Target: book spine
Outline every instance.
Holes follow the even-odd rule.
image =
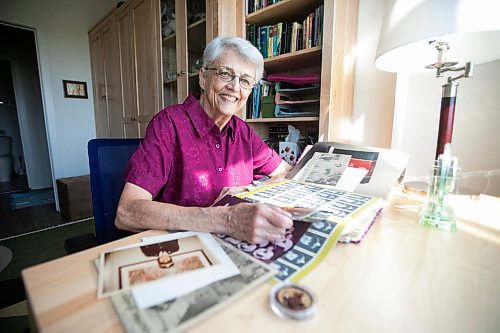
[[[273,56],[278,56],[279,54],[279,48],[281,37],[282,23],[279,23],[274,26],[273,44]]]
[[[308,15],[304,20],[302,26],[303,24],[303,34],[301,46],[300,48],[303,49],[305,48],[305,42],[307,39],[308,27],[307,29],[308,23]]]
[[[321,5],[320,8],[320,25],[319,29],[320,33],[319,40],[319,45],[322,45],[323,36],[323,32],[324,16],[324,5]]]
[[[313,28],[313,34],[312,45],[313,47],[318,45],[318,37],[319,19],[319,7],[315,9],[313,17],[313,23],[314,21]]]
[[[267,34],[268,26],[264,26],[260,27],[260,50],[262,54],[263,58],[267,58]],[[266,29],[267,27],[267,31]]]
[[[297,50],[301,50],[302,49],[303,41],[303,33],[304,29],[302,25],[299,24],[298,30],[297,33],[297,39],[298,37],[297,44]]]
[[[269,28],[268,42],[267,47],[268,57],[273,57],[273,50],[274,38],[274,34],[275,30],[273,25],[270,25]]]
[[[287,31],[288,23],[283,21],[281,34],[280,49],[280,54],[284,54],[288,52],[286,50],[287,46]]]
[[[297,50],[297,46],[299,29],[299,25],[297,22],[293,22],[292,25],[291,45],[290,52],[294,52]]]
[[[290,23],[287,23],[286,33],[286,37],[285,52],[283,53],[287,53],[291,52],[291,48],[292,30],[292,23],[288,22]]]
[[[313,29],[313,13],[310,13],[309,16],[309,27],[308,25],[309,32],[307,42],[307,47],[310,48],[312,47],[312,43]]]
[[[262,27],[256,26],[255,29],[255,44],[254,44],[262,55],[262,45],[260,41],[261,37],[262,39],[261,32]]]

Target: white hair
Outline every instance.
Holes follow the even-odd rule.
[[[246,40],[238,37],[217,37],[210,42],[205,48],[203,56],[203,66],[204,68],[212,66],[226,50],[230,49],[236,52],[244,59],[255,65],[256,69],[255,78],[257,82],[262,78],[264,69],[264,61],[262,55],[255,46]]]

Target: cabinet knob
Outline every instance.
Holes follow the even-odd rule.
[[[185,70],[181,70],[178,74],[177,72],[177,76],[185,75],[186,73],[186,71]]]

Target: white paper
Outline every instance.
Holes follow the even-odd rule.
[[[310,160],[303,165],[300,163],[301,168],[291,179],[300,181],[304,179],[306,170],[310,168],[309,162],[314,159],[314,155],[322,151],[328,151],[332,152],[335,148],[347,150],[352,150],[364,152],[378,152],[378,157],[372,174],[371,175],[369,182],[360,184],[352,191],[356,193],[377,197],[386,198],[389,193],[403,173],[407,165],[409,158],[409,154],[404,152],[391,149],[386,149],[373,147],[369,147],[333,142],[319,142],[312,148],[318,150],[312,155]],[[293,174],[294,169],[291,173]]]
[[[147,308],[173,299],[208,285],[219,280],[225,279],[240,273],[237,267],[226,254],[214,238],[210,234],[206,233],[184,232],[182,236],[186,237],[197,234],[205,245],[213,251],[215,256],[219,259],[219,263],[207,268],[184,273],[177,276],[170,277],[168,280],[161,279],[140,285],[132,289],[132,294],[139,308]],[[142,244],[152,244],[179,238],[179,233],[144,238]]]
[[[295,176],[293,179],[299,181],[308,182],[333,186],[336,186],[338,181],[348,165],[351,155],[335,154],[316,152],[313,156],[302,169],[304,171]]]
[[[340,189],[346,191],[353,192],[355,189],[361,182],[368,172],[369,170],[358,168],[351,167],[347,167],[344,171],[337,184],[334,188]]]
[[[144,308],[173,299],[219,280],[239,274],[239,270],[227,255],[215,239],[209,233],[187,232],[178,232],[159,236],[144,238],[141,243],[123,247],[107,252],[101,253],[98,286],[98,297],[107,297],[130,289],[139,307]],[[158,251],[169,254],[173,263],[171,267],[161,267],[158,263]],[[192,267],[193,259],[196,264]],[[168,241],[178,241],[173,243]]]
[[[340,236],[339,241],[344,243],[355,242],[359,242],[364,236],[370,227],[374,220],[378,211],[382,209],[386,204],[385,200],[380,200],[365,210],[355,219],[349,222],[345,227],[342,232]]]

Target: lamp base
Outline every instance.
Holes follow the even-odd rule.
[[[442,202],[436,202],[429,200],[423,210],[422,214],[420,218],[419,224],[430,227],[453,232],[457,230],[457,228],[452,207],[449,206]]]
[[[411,181],[403,184],[403,192],[407,193],[407,194],[420,196],[425,197],[427,196],[428,189],[429,187],[429,183],[422,181]]]

